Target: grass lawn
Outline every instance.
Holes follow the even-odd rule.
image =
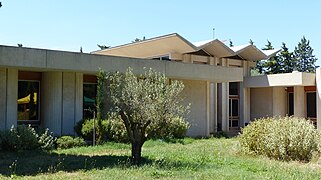
[[[129,162],[130,152],[130,145],[111,143],[94,147],[83,147],[64,150],[57,150],[46,153],[39,151],[7,152],[0,152],[0,179],[14,177],[14,178],[39,179],[153,179],[157,178],[166,179],[321,179],[321,163],[317,160],[311,163],[289,162],[280,162],[260,157],[251,157],[243,155],[239,152],[239,145],[237,139],[208,139],[196,140],[188,138],[175,143],[168,143],[160,141],[149,141],[144,144],[143,149],[144,162],[142,166],[136,167],[130,166]]]

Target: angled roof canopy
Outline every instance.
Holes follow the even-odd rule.
[[[92,53],[96,54],[109,55],[130,57],[143,58],[150,58],[165,55],[171,53],[180,53],[182,54],[196,52],[202,50],[210,55],[221,58],[226,58],[231,57],[238,56],[245,60],[256,61],[266,59],[273,56],[281,50],[270,50],[264,51],[257,48],[256,46],[249,44],[239,46],[229,47],[221,41],[217,39],[204,41],[193,43],[190,42],[178,34],[174,33],[170,34],[149,39],[137,42],[122,45],[106,49],[93,52]]]

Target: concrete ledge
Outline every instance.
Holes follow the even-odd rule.
[[[292,72],[294,73],[275,74],[271,75],[253,76],[244,78],[244,87],[250,88],[263,87],[272,87],[299,86],[314,86],[316,85],[315,81],[315,77],[316,77],[314,73]]]
[[[91,74],[97,74],[99,67],[107,71],[117,71],[124,72],[128,67],[132,67],[135,73],[143,73],[144,67],[153,69],[160,72],[165,73],[166,77],[195,80],[206,80],[216,82],[239,82],[243,80],[243,68],[233,68],[195,64],[189,64],[177,62],[154,60],[132,58],[111,56],[90,54],[82,53],[59,51],[18,47],[4,46],[0,46],[0,67],[10,67],[19,69],[43,71],[64,71],[79,72]]]

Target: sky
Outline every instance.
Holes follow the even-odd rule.
[[[320,59],[316,64],[321,65],[321,0],[268,0],[264,1],[254,0],[168,0],[137,0],[133,1],[127,0],[94,0],[90,1],[78,0],[0,0],[2,4],[0,11],[0,45],[7,45],[16,46],[21,43],[25,47],[71,51],[79,51],[81,46],[85,54],[97,50],[97,44],[111,46],[116,46],[130,42],[136,38],[150,38],[176,32],[191,42],[213,39],[213,28],[215,28],[214,37],[221,40],[231,40],[235,46],[245,44],[251,39],[258,48],[263,48],[269,39],[275,48],[280,48],[284,41],[292,52],[304,35],[308,39],[316,57]]]

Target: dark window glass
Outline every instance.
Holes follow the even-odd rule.
[[[83,84],[83,117],[84,119],[93,118],[94,111],[95,113],[96,111],[96,102],[97,84]]]
[[[230,84],[229,82],[229,95],[239,95],[239,83],[235,82],[231,82]]]
[[[310,118],[316,118],[316,92],[308,92],[310,93],[306,93],[307,105],[307,117]]]
[[[230,99],[229,102],[229,115],[233,117],[238,117],[239,115],[239,100],[237,99]]]
[[[35,121],[39,121],[39,110],[40,94],[39,96],[40,88],[40,82],[38,81],[19,81],[18,84],[18,99],[17,104],[18,104],[17,108],[18,118],[19,121],[31,121],[29,120]]]
[[[238,121],[232,121],[232,127],[238,127],[239,126]]]
[[[239,114],[238,109],[239,111],[238,99],[233,99],[232,102],[232,116],[239,116]]]
[[[288,115],[290,116],[294,115],[294,97],[292,92],[291,92],[289,93],[288,94]]]

